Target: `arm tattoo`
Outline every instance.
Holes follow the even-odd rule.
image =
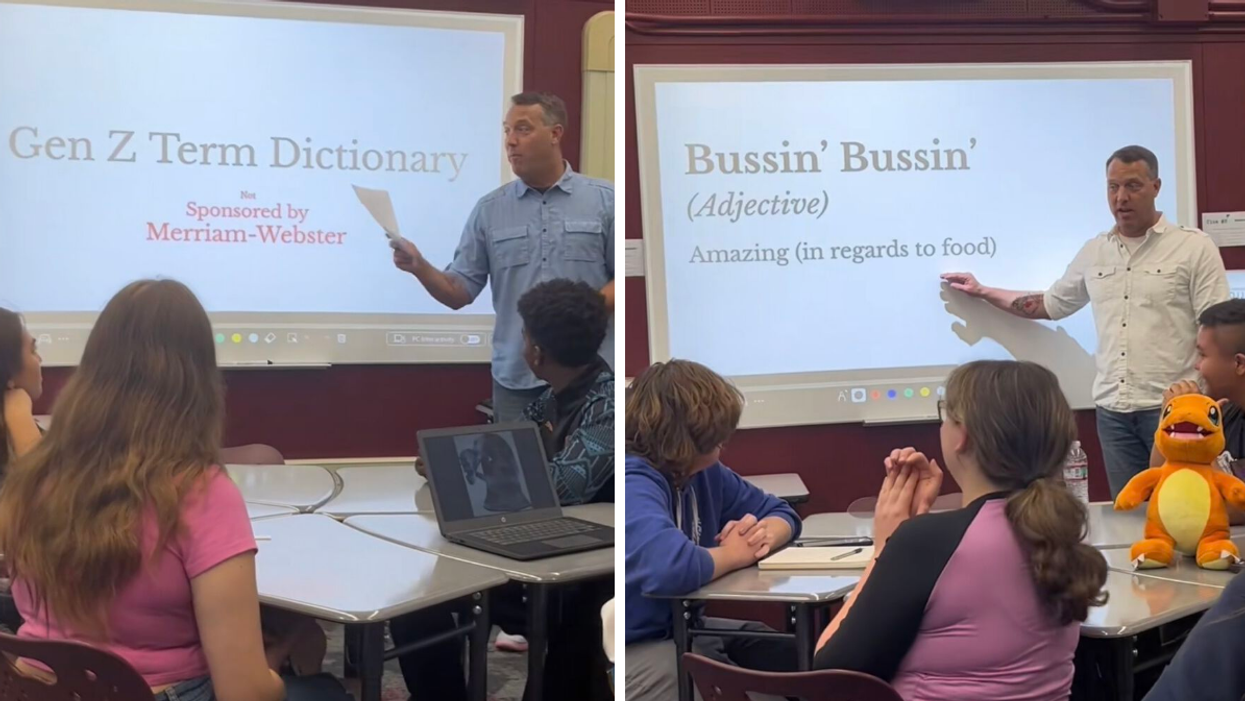
[[[1013,313],[1026,318],[1035,319],[1047,318],[1047,315],[1044,303],[1044,295],[1040,293],[1036,293],[1018,297],[1011,305]]]

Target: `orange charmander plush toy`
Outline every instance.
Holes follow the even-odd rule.
[[[1135,476],[1115,499],[1115,510],[1132,510],[1149,498],[1144,540],[1134,543],[1129,555],[1137,568],[1167,567],[1172,561],[1175,551],[1194,556],[1199,567],[1222,571],[1239,560],[1239,550],[1229,538],[1229,525],[1224,500],[1238,508],[1245,508],[1245,482],[1213,467],[1224,446],[1222,408],[1212,399],[1202,395],[1183,395],[1172,398],[1165,406],[1155,438],[1156,445],[1166,460],[1163,466],[1149,469]]]

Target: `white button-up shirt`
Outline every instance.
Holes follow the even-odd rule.
[[[1062,319],[1090,303],[1097,331],[1096,376],[1093,392],[1096,405],[1118,412],[1132,412],[1160,407],[1164,390],[1178,380],[1195,378],[1197,318],[1207,308],[1230,297],[1223,261],[1213,241],[1201,230],[1173,225],[1160,215],[1158,222],[1148,230],[1136,252],[1131,254],[1115,227],[1087,242],[1071,263],[1064,274],[1044,295],[1045,308],[1052,319]]]

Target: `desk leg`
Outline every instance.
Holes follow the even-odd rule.
[[[1134,665],[1135,660],[1134,649],[1136,642],[1135,637],[1124,637],[1112,641],[1110,655],[1112,671],[1110,677],[1113,686],[1114,698],[1120,701],[1133,701],[1135,684]]]
[[[478,593],[473,596],[468,608],[474,617],[474,627],[470,635],[469,652],[468,690],[471,701],[486,701],[487,693],[487,655],[491,627],[488,608],[488,597],[486,593]]]
[[[349,625],[344,628],[344,677],[348,679],[357,678],[359,673],[357,663],[360,646],[360,630],[359,626]]]
[[[361,683],[361,701],[381,701],[384,658],[384,623],[374,623],[361,625],[360,636],[359,657],[357,665]]]
[[[813,607],[807,604],[797,604],[793,607],[794,630],[798,671],[807,671],[812,669],[813,658],[815,646],[815,639],[814,612]]]
[[[541,701],[544,697],[544,682],[545,660],[548,644],[549,610],[549,586],[540,584],[527,584],[526,588],[529,636],[528,637],[528,674],[524,698],[530,701]]]
[[[691,677],[684,669],[683,654],[690,651],[690,623],[691,611],[690,602],[676,599],[673,603],[673,639],[676,646],[676,664],[678,684],[678,701],[694,701],[694,697]]]

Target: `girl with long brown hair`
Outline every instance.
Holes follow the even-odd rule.
[[[255,569],[256,545],[241,494],[219,465],[224,392],[208,316],[190,290],[178,282],[138,281],[121,290],[103,310],[88,340],[79,367],[58,398],[55,423],[31,453],[10,467],[0,498],[0,546],[14,579],[13,593],[25,623],[18,633],[22,638],[75,640],[103,647],[125,658],[148,682],[160,700],[278,701],[286,697],[282,680],[268,668],[261,639]],[[22,661],[20,667],[35,677],[47,672],[35,663]]]
[[[0,412],[0,480],[12,461],[30,451],[38,443],[41,433],[33,417],[33,402],[42,395],[41,359],[37,351],[35,340],[26,328],[21,317],[9,310],[0,307],[0,386],[3,390],[3,406]]]
[[[981,361],[957,368],[948,379],[945,402],[940,402],[942,454],[963,495],[963,508],[943,513],[927,513],[940,488],[942,473],[937,463],[911,448],[894,451],[885,461],[886,473],[874,517],[874,556],[852,598],[822,634],[815,667],[862,671],[891,682],[905,699],[954,698],[961,701],[1048,700],[1069,698],[1079,628],[1091,607],[1105,602],[1106,563],[1099,551],[1081,542],[1087,529],[1087,511],[1060,481],[1061,469],[1076,433],[1073,414],[1052,372],[1036,364],[1011,361]]]

